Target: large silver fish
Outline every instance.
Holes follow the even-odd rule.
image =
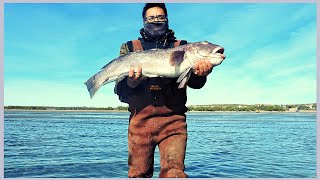
[[[224,52],[224,48],[218,45],[205,41],[201,42],[191,43],[173,48],[165,49],[154,49],[138,52],[133,52],[119,57],[106,64],[101,70],[86,81],[85,84],[92,98],[101,86],[114,81],[118,82],[127,76],[131,67],[142,67],[142,75],[149,77],[157,77],[178,78],[176,83],[180,83],[178,88],[183,88],[186,84],[197,60],[204,58],[208,59],[214,66],[220,65],[225,58]]]

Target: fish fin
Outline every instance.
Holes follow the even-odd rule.
[[[87,89],[89,92],[91,99],[92,99],[95,94],[100,88],[102,86],[106,84],[111,82],[119,80],[118,81],[118,82],[124,78],[124,77],[128,75],[128,73],[124,73],[119,75],[118,77],[113,77],[104,79],[100,79],[105,77],[101,75],[102,71],[99,72],[90,78],[84,83],[87,87]]]
[[[191,75],[191,71],[189,70],[185,77],[183,78],[178,87],[180,89],[185,87]]]
[[[90,95],[91,100],[95,94],[99,89],[102,85],[103,84],[98,82],[101,82],[97,80],[96,75],[93,76],[87,80],[84,84],[85,84]],[[105,80],[108,81],[108,80],[109,79]]]
[[[116,81],[116,83],[120,82],[121,80],[127,76],[128,76],[128,72],[124,73],[123,73],[116,77],[112,77],[105,80],[102,84],[103,85],[107,84],[111,82]]]
[[[115,78],[109,78],[107,79],[103,82],[101,86],[105,86],[104,85],[109,83],[115,81]]]
[[[184,59],[185,51],[174,51],[170,56],[169,64],[172,66],[174,66],[180,64]]]
[[[191,67],[189,68],[182,73],[179,77],[176,82],[179,83],[187,76],[190,71],[191,73]]]
[[[128,77],[128,73],[125,73],[121,75],[116,78],[116,83],[118,83],[123,80],[127,75]]]

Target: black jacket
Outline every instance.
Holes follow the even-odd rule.
[[[178,83],[176,83],[177,78],[165,78],[158,77],[154,78],[148,78],[135,88],[130,88],[127,84],[127,78],[124,79],[117,84],[115,88],[115,92],[119,95],[120,100],[129,104],[129,112],[137,112],[141,110],[145,107],[149,105],[158,106],[166,106],[172,110],[177,113],[184,113],[188,110],[185,105],[187,100],[186,87],[178,90]],[[139,39],[141,43],[144,50],[147,50],[155,48],[164,49],[169,48],[173,48],[176,41],[173,30],[170,30],[162,37],[156,39],[149,37],[144,33],[143,29],[140,30],[141,37]],[[199,89],[203,87],[206,82],[206,77],[197,76],[193,72],[187,84],[188,87],[195,89]],[[121,45],[120,51],[120,55],[123,55],[133,51],[132,42],[133,41],[129,41]],[[188,42],[183,40],[180,43],[180,45],[186,44]],[[151,88],[153,87],[160,87],[158,88]]]

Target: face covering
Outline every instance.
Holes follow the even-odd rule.
[[[168,22],[166,21],[167,22],[163,22],[155,21],[157,22],[153,22],[145,23],[144,26],[144,30],[149,36],[154,37],[159,37],[163,35],[167,32],[168,28]]]

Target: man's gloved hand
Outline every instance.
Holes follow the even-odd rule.
[[[212,71],[213,67],[213,64],[209,61],[206,59],[201,59],[197,61],[194,67],[194,74],[195,74],[199,76],[205,76],[209,75]]]
[[[141,67],[137,68],[131,67],[129,73],[129,75],[127,79],[127,83],[129,87],[134,88],[138,86],[141,82],[147,78],[148,77],[142,76],[142,69]],[[136,73],[135,71],[136,69]]]

